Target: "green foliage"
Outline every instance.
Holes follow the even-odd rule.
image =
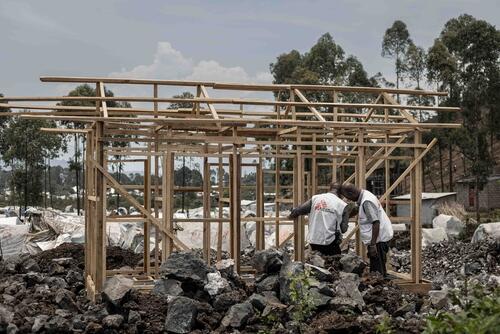
[[[322,84],[339,85],[362,86],[372,86],[377,83],[377,80],[369,78],[360,61],[352,55],[346,56],[342,47],[336,43],[330,34],[326,33],[319,38],[315,45],[313,45],[309,51],[303,54],[296,50],[291,51],[278,56],[275,63],[270,64],[270,70],[274,78],[273,82],[279,84],[283,83],[306,84]],[[307,95],[310,98],[319,101],[325,101],[332,99],[328,94],[316,93]],[[285,99],[289,96],[281,96]]]
[[[450,296],[451,302],[462,310],[456,313],[450,312],[440,312],[434,316],[428,316],[426,327],[424,334],[472,333],[477,334],[490,334],[497,333],[500,326],[500,288],[496,288],[492,293],[479,286],[472,288],[472,294],[460,295],[453,293]]]
[[[43,197],[43,181],[46,158],[55,158],[59,152],[66,149],[65,142],[61,136],[47,133],[39,131],[43,127],[56,127],[55,123],[43,120],[27,120],[15,117],[8,120],[5,126],[0,133],[0,152],[5,165],[12,169],[11,178],[11,186],[19,196],[17,203],[23,202],[25,206],[30,205],[39,205]]]
[[[411,44],[408,48],[405,55],[406,73],[409,79],[416,82],[416,88],[421,89],[420,85],[425,76],[426,68],[426,59],[427,55],[424,49],[413,44]]]
[[[168,109],[190,108],[194,107],[193,106],[193,103],[189,102],[174,102],[169,105]],[[172,96],[172,98],[185,99],[193,99],[194,97],[194,95],[192,93],[188,92],[184,92],[181,94]]]
[[[291,319],[300,327],[305,320],[311,316],[315,308],[314,302],[314,298],[309,289],[313,281],[311,277],[310,271],[306,269],[302,272],[298,274],[290,276],[290,295],[291,305],[293,305],[293,310],[291,313]]]
[[[382,318],[381,322],[376,325],[375,328],[376,334],[394,334],[395,332],[391,324],[391,318],[388,316],[384,316],[386,317]]]
[[[405,70],[406,66],[404,59],[404,57],[409,47],[413,44],[405,23],[399,20],[396,20],[391,27],[387,29],[384,35],[382,43],[382,51],[381,53],[383,57],[394,59],[395,63],[396,83],[396,87],[399,88],[399,83]]]

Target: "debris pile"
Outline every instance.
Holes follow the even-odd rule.
[[[422,254],[423,277],[432,281],[437,285],[447,284],[449,286],[453,286],[455,280],[464,280],[465,276],[481,278],[484,284],[489,280],[491,275],[496,276],[500,276],[500,242],[494,240],[488,239],[478,243],[471,243],[455,240],[450,240],[446,242],[435,243],[423,249]],[[400,251],[392,248],[391,264],[394,270],[398,272],[410,272],[410,251]]]
[[[100,303],[92,304],[86,298],[83,276],[82,254],[76,245],[63,245],[55,249],[33,256],[26,255],[15,259],[9,259],[0,263],[0,303],[3,322],[0,329],[10,333],[73,332],[97,333],[114,331],[132,333],[147,331],[153,333],[158,332],[187,333],[192,331],[203,333],[239,331],[243,333],[267,332],[286,333],[300,331],[318,332],[322,331],[371,332],[384,316],[393,317],[396,327],[406,332],[418,332],[423,326],[423,310],[427,307],[423,299],[415,295],[404,293],[395,285],[374,274],[369,274],[362,259],[352,254],[323,258],[312,252],[307,263],[293,262],[285,251],[273,249],[256,252],[251,261],[257,270],[255,281],[246,281],[234,272],[234,262],[227,258],[210,267],[194,252],[173,253],[161,266],[159,277],[150,293],[135,290],[133,280],[124,276],[115,276],[107,280]],[[131,257],[124,256],[115,262],[114,267],[130,265]]]

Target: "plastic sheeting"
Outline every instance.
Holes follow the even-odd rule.
[[[471,242],[475,243],[483,240],[487,238],[491,238],[496,240],[500,240],[500,222],[497,222],[493,223],[488,223],[480,224],[474,233]]]

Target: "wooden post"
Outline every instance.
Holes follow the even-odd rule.
[[[210,173],[210,169],[207,157],[203,157],[203,218],[211,218],[211,208],[210,197],[211,190]],[[211,241],[211,225],[210,221],[205,220],[203,223],[203,256],[208,265],[210,265],[210,261],[211,247],[210,245]],[[208,153],[208,147],[209,146],[205,145],[205,152]]]
[[[95,227],[96,233],[95,244],[96,251],[95,258],[96,270],[94,283],[96,291],[101,291],[105,281],[106,275],[106,224],[105,220],[106,214],[106,187],[107,189],[106,181],[102,173],[97,172],[96,179],[97,200],[96,205]],[[96,141],[97,139],[96,154],[97,162],[105,169],[107,165],[103,146],[104,146],[102,138],[104,131],[104,123],[100,121],[96,125]]]
[[[151,169],[150,165],[151,161],[151,157],[149,155],[144,162],[144,204],[145,208],[149,213],[151,210]],[[148,220],[145,220],[143,224],[144,228],[144,271],[146,275],[150,275],[150,224]]]
[[[237,149],[236,145],[233,145],[233,151],[231,157],[230,170],[231,168],[231,189],[230,193],[231,217],[231,236],[230,240],[231,246],[231,256],[235,262],[235,268],[236,272],[240,273],[240,241],[241,219],[241,209],[240,190],[241,168],[241,157]]]
[[[366,189],[366,175],[365,177],[366,169],[365,147],[361,146],[358,146],[357,167],[358,165],[357,176],[357,182],[356,186],[361,189]],[[366,260],[366,255],[365,248],[361,241],[361,237],[359,228],[356,233],[356,250],[358,255],[363,256]],[[358,141],[360,144],[364,143],[364,132],[361,130],[358,134]]]
[[[173,216],[173,203],[174,199],[173,186],[174,156],[174,154],[168,148],[166,152],[163,156],[162,195],[162,207],[163,223],[165,228],[172,233],[174,233],[172,220]],[[173,250],[173,241],[166,233],[162,233],[162,263],[169,257]]]
[[[222,157],[223,156],[219,156],[218,161],[218,191],[219,195],[218,202],[218,218],[221,219],[223,218],[223,207],[224,187],[224,181],[223,177],[224,171],[222,161]],[[217,261],[220,261],[222,257],[222,250],[223,228],[223,222],[219,220],[218,224],[217,239]],[[218,144],[218,153],[221,155],[222,153],[222,144]]]
[[[414,283],[420,283],[422,279],[421,256],[421,236],[422,230],[421,213],[422,191],[422,163],[420,159],[414,168],[412,180],[412,213],[413,217],[411,229],[411,248],[412,252],[411,271],[412,279]],[[415,130],[415,144],[420,144],[423,136],[419,130]],[[414,152],[415,159],[417,159],[421,153],[421,149],[415,147]]]
[[[264,217],[264,177],[263,169],[262,156],[259,156],[258,165],[256,172],[256,217]],[[261,250],[265,249],[265,222],[260,220],[256,222],[256,250]],[[259,146],[259,153],[262,154],[262,148],[263,147]]]

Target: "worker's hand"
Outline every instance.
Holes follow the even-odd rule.
[[[378,255],[376,245],[368,245],[368,250],[367,252],[369,257],[376,257]]]

